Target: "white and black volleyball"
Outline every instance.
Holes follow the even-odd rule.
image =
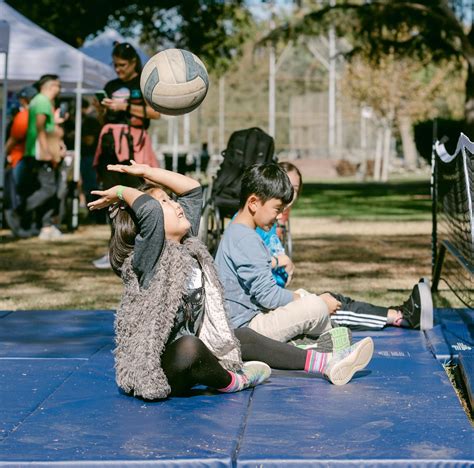
[[[144,98],[153,109],[166,115],[180,115],[190,112],[198,107],[206,96],[209,85],[209,78],[203,62],[194,54],[185,50],[173,48],[161,51],[149,59],[142,70],[140,84]]]

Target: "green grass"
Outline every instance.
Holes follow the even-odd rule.
[[[292,215],[310,217],[332,217],[352,220],[397,221],[422,221],[431,219],[431,202],[429,181],[416,180],[385,183],[356,183],[352,182],[338,183],[306,183],[300,198],[292,210]]]

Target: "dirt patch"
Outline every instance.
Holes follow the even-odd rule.
[[[431,221],[407,221],[403,222],[383,221],[349,221],[332,218],[325,218],[321,217],[315,218],[299,217],[291,220],[291,231],[295,239],[304,238],[309,236],[332,235],[337,236],[342,235],[357,236],[355,235],[368,236],[393,236],[406,235],[410,236],[425,235],[431,235],[432,224]]]
[[[85,226],[73,234],[67,234],[59,241],[42,241],[37,238],[21,240],[13,240],[6,231],[0,233],[3,234],[0,246],[2,265],[0,272],[0,286],[2,290],[0,301],[0,309],[6,310],[29,309],[99,309],[116,308],[121,292],[121,281],[110,270],[104,271],[95,269],[91,262],[105,253],[109,235],[109,228],[105,226]]]
[[[292,221],[291,229],[294,247],[294,258],[297,269],[292,287],[302,287],[316,292],[331,291],[387,306],[399,304],[405,300],[414,285],[420,278],[431,274],[430,232],[431,226],[429,222],[415,222],[395,223],[391,222],[339,221],[331,218],[323,219],[298,218]]]

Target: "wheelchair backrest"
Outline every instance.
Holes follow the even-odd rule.
[[[259,128],[254,127],[247,129],[239,130],[232,133],[229,139],[227,147],[222,154],[224,158],[218,171],[213,186],[213,195],[219,197],[238,201],[240,196],[241,182],[242,175],[245,169],[252,164],[261,163],[265,163],[274,161],[274,139],[269,135]]]

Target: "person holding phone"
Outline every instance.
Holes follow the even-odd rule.
[[[112,53],[113,62],[117,77],[106,84],[103,91],[98,92],[96,96],[105,112],[104,119],[104,126],[101,130],[93,164],[97,172],[99,182],[104,190],[116,185],[139,186],[142,181],[137,178],[132,178],[126,174],[107,171],[107,164],[129,164],[132,160],[139,164],[146,164],[152,167],[158,167],[157,158],[152,148],[150,136],[147,131],[151,119],[160,119],[160,113],[152,109],[145,101],[141,92],[140,83],[140,75],[142,68],[141,59],[132,44],[126,43],[115,43]],[[98,268],[111,268],[107,254],[92,263]]]
[[[106,97],[107,99],[107,95],[105,91],[106,90],[101,90],[97,92],[96,91],[95,96],[96,98],[99,103],[100,104]]]

